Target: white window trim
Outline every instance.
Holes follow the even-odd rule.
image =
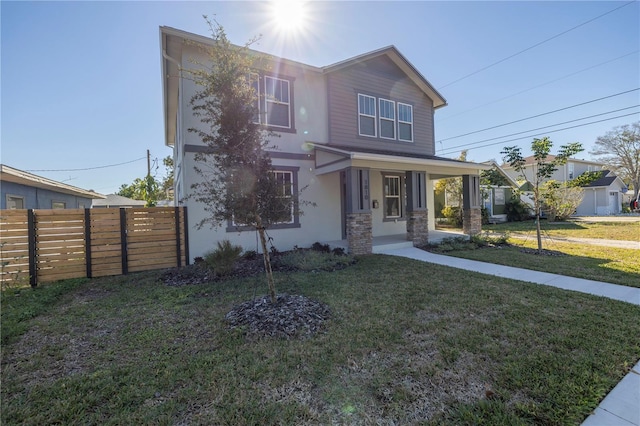
[[[260,75],[257,73],[250,73],[249,76],[249,82],[252,87],[253,87],[253,82],[257,82],[257,91],[256,95],[258,108],[257,117],[258,117],[258,121],[251,121],[256,124],[261,124],[262,120],[261,115],[262,115],[260,98],[261,96],[261,89],[260,80],[261,82]]]
[[[413,106],[409,104],[398,102],[398,123],[397,136],[399,141],[408,142],[414,142],[414,123],[413,119],[414,117],[413,110]],[[411,127],[411,139],[401,139],[400,124],[409,124]],[[399,111],[401,106],[405,106],[409,108],[411,112],[411,121],[405,121],[401,120]]]
[[[358,132],[360,136],[375,138],[377,137],[377,111],[376,98],[373,96],[362,94],[358,94]],[[370,118],[373,118],[374,124],[374,134],[372,135],[367,134],[363,134],[361,128],[361,122],[360,117],[362,116]],[[372,99],[374,100],[374,114],[372,115],[363,113],[360,109],[360,97]]]
[[[264,124],[270,127],[274,127],[281,128],[291,129],[291,124],[292,120],[291,113],[292,115],[291,106],[290,81],[285,79],[280,78],[271,76],[265,76],[265,122]],[[275,80],[279,81],[286,82],[287,92],[287,97],[289,100],[289,102],[284,102],[276,100],[270,99],[270,96],[266,93],[267,83],[267,79]],[[269,103],[280,105],[286,105],[288,112],[288,125],[284,126],[270,123],[268,122],[269,114]]]
[[[378,98],[378,114],[379,118],[380,138],[390,140],[396,140],[396,105],[395,101],[392,101],[388,99],[382,98]],[[386,137],[382,135],[382,123],[383,119],[385,121],[392,122],[393,133],[394,131],[393,137]],[[382,107],[383,102],[389,102],[392,106],[391,110],[393,113],[393,117],[392,119],[382,116]]]
[[[294,197],[294,172],[286,170],[278,170],[273,170],[274,175],[281,174],[288,174],[290,177],[290,186],[289,191],[290,191],[288,195],[280,196],[280,198],[288,198],[290,201],[290,217],[288,221],[276,222],[275,225],[284,224],[295,224]]]
[[[383,216],[385,220],[390,220],[399,219],[403,218],[403,181],[402,176],[395,174],[383,174],[383,198],[384,202],[383,211]],[[386,210],[386,200],[389,198],[398,198],[398,216],[392,215],[387,215]],[[398,179],[398,188],[399,194],[395,195],[387,195],[385,186],[387,178],[394,179]]]

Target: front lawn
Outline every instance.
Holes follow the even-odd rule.
[[[542,219],[541,226],[544,234],[553,237],[591,238],[630,241],[638,241],[640,237],[640,221],[632,222],[597,222],[595,223],[569,220],[565,222],[548,222]],[[489,225],[482,225],[483,231],[502,233],[508,232],[513,234],[533,236],[535,239],[536,231],[535,221],[511,222]]]
[[[360,257],[357,264],[338,271],[277,273],[279,292],[304,295],[330,306],[331,318],[318,335],[300,340],[247,339],[239,329],[229,330],[223,318],[233,306],[265,292],[263,277],[238,278],[199,285],[168,286],[158,282],[159,272],[54,284],[35,289],[9,290],[2,293],[2,424],[200,424],[204,425],[293,424],[580,424],[635,363],[640,352],[640,307],[588,295],[493,277],[391,256],[375,255]]]
[[[537,242],[535,234],[526,239],[510,238],[510,245],[475,249],[475,246],[464,244],[456,245],[453,250],[447,250],[444,254],[462,258],[534,270],[635,287],[640,287],[640,262],[638,262],[640,251],[635,249],[625,249],[567,242],[550,241],[544,237],[543,242],[543,250],[554,252],[557,255],[538,255],[534,253],[537,248]]]

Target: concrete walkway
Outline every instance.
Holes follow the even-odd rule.
[[[447,266],[506,278],[550,286],[609,298],[633,304],[640,306],[640,288],[636,288],[601,282],[499,265],[431,253],[414,247],[385,250],[384,254],[404,257]],[[596,409],[585,421],[581,426],[640,426],[640,360],[614,389],[610,392]]]

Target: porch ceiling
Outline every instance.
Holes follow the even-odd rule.
[[[425,155],[402,153],[385,153],[380,151],[355,149],[348,147],[341,147],[313,144],[316,151],[316,174],[320,175],[339,171],[349,167],[355,167],[388,170],[423,170],[429,174],[431,179],[437,179],[468,174],[479,174],[481,170],[491,169],[490,165],[459,161],[440,157]]]

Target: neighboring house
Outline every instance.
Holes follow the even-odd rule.
[[[603,170],[603,176],[583,187],[584,191],[584,196],[581,203],[576,210],[576,214],[580,216],[601,215],[618,214],[622,212],[622,205],[625,201],[623,194],[627,192],[627,188],[622,179],[611,172],[607,170]]]
[[[603,177],[584,187],[584,198],[576,210],[576,215],[605,215],[621,213],[624,192],[626,192],[626,186],[622,180],[611,172],[604,169],[605,165],[599,162],[570,158],[565,165],[559,166],[550,179],[563,183],[570,181],[587,172],[604,171]],[[530,180],[533,178],[535,161],[534,156],[525,157],[526,178]],[[515,179],[521,179],[521,174],[508,165],[501,165],[504,171]],[[551,161],[556,157],[550,154],[547,159]]]
[[[104,199],[98,199],[94,200],[92,204],[92,208],[120,208],[143,207],[146,205],[146,201],[141,200],[137,200],[115,194],[107,194]]]
[[[63,209],[90,208],[93,200],[106,198],[105,196],[96,192],[79,188],[36,175],[4,165],[0,165],[0,175],[1,209]]]
[[[498,222],[507,222],[506,203],[511,200],[515,193],[519,193],[521,189],[521,185],[500,166],[493,160],[484,163],[489,165],[502,175],[507,184],[499,186],[497,185],[481,185],[483,200],[483,205],[487,210],[489,221],[493,223]],[[529,198],[521,194],[519,199],[529,205],[533,205]]]
[[[315,242],[342,242],[352,253],[372,253],[375,238],[396,236],[417,244],[426,242],[429,229],[434,229],[433,181],[440,178],[463,176],[465,192],[465,230],[469,233],[480,232],[480,205],[479,172],[489,166],[436,157],[434,145],[434,110],[446,105],[446,101],[395,47],[388,47],[329,66],[320,68],[268,55],[272,71],[257,70],[253,85],[265,97],[260,106],[260,120],[264,126],[280,135],[271,141],[279,148],[270,153],[277,178],[293,187],[291,195],[292,211],[288,221],[274,226],[268,231],[278,249],[307,246]],[[201,178],[194,170],[194,155],[204,150],[206,145],[188,128],[202,128],[202,123],[193,115],[189,101],[199,88],[188,77],[188,70],[208,61],[201,47],[212,44],[212,39],[170,28],[160,27],[166,144],[174,149],[175,201],[188,207],[188,221],[192,226],[205,217],[204,206],[186,197],[192,184]],[[257,249],[255,232],[240,231],[229,223],[221,228],[189,233],[190,253],[197,257],[214,247],[216,241],[227,239],[248,249]],[[297,196],[317,206],[304,208],[304,215],[299,215]]]

